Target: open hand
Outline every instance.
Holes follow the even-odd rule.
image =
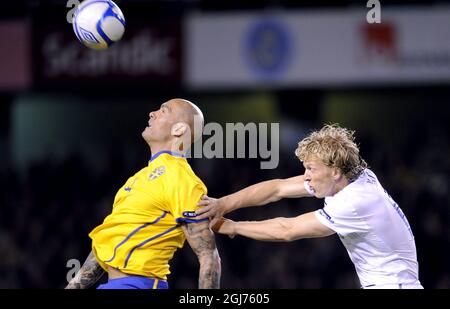
[[[224,212],[224,205],[220,203],[220,199],[212,198],[204,195],[198,203],[198,205],[202,207],[196,211],[197,216],[196,219],[201,219],[210,218],[210,227],[215,226],[223,216]]]

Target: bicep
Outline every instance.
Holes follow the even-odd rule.
[[[293,218],[289,218],[290,221],[289,226],[289,239],[293,240],[297,239],[306,238],[312,238],[330,236],[336,232],[326,226],[317,219],[314,212],[310,212]]]
[[[216,249],[216,245],[213,231],[209,227],[209,221],[203,221],[205,222],[192,223],[188,223],[181,226],[183,230],[187,240],[194,253],[199,257],[212,254]]]
[[[278,194],[280,198],[296,198],[309,196],[309,195],[304,186],[305,176],[303,175],[299,175],[301,176],[297,176],[285,179],[281,179],[278,184]]]

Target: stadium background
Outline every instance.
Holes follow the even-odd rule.
[[[150,154],[140,135],[147,122],[148,113],[170,97],[189,98],[203,109],[207,122],[280,123],[280,164],[276,170],[260,170],[260,159],[191,159],[192,166],[208,187],[210,196],[219,197],[262,180],[288,177],[304,172],[294,154],[297,142],[312,129],[321,127],[324,122],[337,122],[354,130],[363,156],[408,217],[416,238],[421,282],[427,288],[450,288],[450,186],[450,104],[449,48],[445,42],[419,35],[421,29],[434,26],[425,22],[409,30],[418,33],[414,44],[423,49],[420,57],[404,59],[401,64],[412,67],[405,73],[395,65],[404,46],[396,48],[391,38],[392,28],[378,42],[376,38],[362,52],[376,51],[370,65],[393,68],[376,75],[352,74],[337,66],[333,69],[322,52],[331,46],[336,48],[336,59],[351,59],[345,51],[353,51],[354,46],[345,46],[338,40],[307,57],[320,64],[285,81],[283,73],[289,63],[273,74],[270,67],[272,56],[282,61],[289,56],[289,48],[262,50],[269,53],[269,66],[262,70],[243,64],[238,72],[218,71],[219,82],[211,83],[201,75],[228,65],[232,55],[220,54],[212,37],[198,37],[187,31],[189,18],[225,16],[225,23],[237,16],[264,18],[299,12],[303,17],[336,14],[345,19],[347,15],[361,14],[362,26],[367,10],[364,1],[323,2],[309,1],[259,1],[257,5],[243,1],[117,1],[125,15],[127,25],[124,40],[109,51],[93,54],[78,43],[65,17],[69,9],[64,1],[21,1],[2,3],[0,21],[0,288],[60,288],[66,285],[67,261],[74,258],[83,261],[91,248],[87,233],[109,213],[115,192],[131,174],[146,165]],[[264,243],[238,237],[232,240],[219,235],[217,240],[222,260],[222,288],[359,288],[353,266],[337,236],[289,243]],[[240,220],[257,220],[279,216],[292,216],[321,207],[323,201],[312,199],[282,201],[270,206],[236,211],[228,217]],[[169,282],[173,288],[196,288],[199,263],[187,244],[174,258]],[[382,24],[385,10],[392,8],[398,12],[441,10],[450,22],[449,5],[446,1],[382,1]],[[301,40],[290,59],[302,58],[309,43],[321,38],[298,38],[293,30],[291,40]],[[253,49],[252,41],[233,41],[233,34],[226,31],[214,34],[227,47],[241,44]],[[436,34],[450,42],[450,27],[434,29]],[[204,66],[195,61],[212,55],[216,61]],[[312,26],[298,31],[314,33],[317,29]],[[311,78],[315,71],[325,72],[323,77]],[[236,83],[235,76],[248,78],[241,83]],[[395,28],[396,18],[390,18],[390,24]],[[433,44],[442,50],[426,49]],[[324,33],[332,32],[331,26]]]

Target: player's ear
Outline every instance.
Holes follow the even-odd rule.
[[[333,167],[332,175],[334,180],[337,181],[343,176],[343,172],[339,168],[335,167],[334,169]]]
[[[182,136],[188,131],[189,127],[185,122],[178,122],[174,124],[171,129],[171,135],[176,137],[180,137]]]

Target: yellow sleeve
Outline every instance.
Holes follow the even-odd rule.
[[[199,222],[206,221],[209,219],[197,220],[195,218],[195,211],[200,207],[197,204],[203,195],[207,195],[207,190],[205,185],[197,180],[186,177],[182,177],[177,183],[173,184],[172,191],[170,206],[171,212],[174,217],[178,223],[194,223]]]

